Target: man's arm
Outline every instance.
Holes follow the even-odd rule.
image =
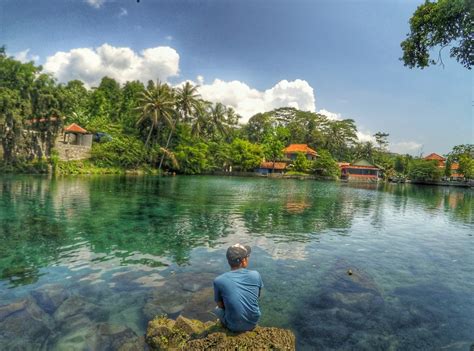
[[[213,285],[214,289],[214,299],[218,307],[223,309],[225,308],[224,305],[222,297],[219,289],[215,281],[214,281]]]

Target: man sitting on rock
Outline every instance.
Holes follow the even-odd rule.
[[[258,321],[261,314],[258,302],[263,284],[260,274],[257,271],[247,270],[251,248],[240,244],[236,244],[228,248],[226,255],[231,270],[218,276],[214,281],[214,297],[218,307],[216,307],[215,312],[223,325],[233,332],[241,332],[254,329]]]

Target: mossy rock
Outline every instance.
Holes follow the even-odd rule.
[[[295,336],[291,331],[284,329],[264,327],[257,326],[254,330],[242,333],[234,333],[225,328],[218,322],[208,322],[204,323],[198,320],[190,319],[180,316],[175,321],[164,316],[161,316],[149,322],[146,337],[146,341],[152,350],[265,350],[295,350]]]

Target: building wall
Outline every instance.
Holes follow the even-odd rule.
[[[59,159],[62,161],[66,161],[81,160],[90,158],[90,153],[91,149],[89,146],[75,145],[68,144],[61,142],[56,142],[55,148],[59,155]]]

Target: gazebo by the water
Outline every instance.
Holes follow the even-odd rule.
[[[88,131],[83,128],[75,123],[73,123],[64,129],[64,141],[66,144],[83,146],[90,147],[92,146],[92,134],[88,133]]]

